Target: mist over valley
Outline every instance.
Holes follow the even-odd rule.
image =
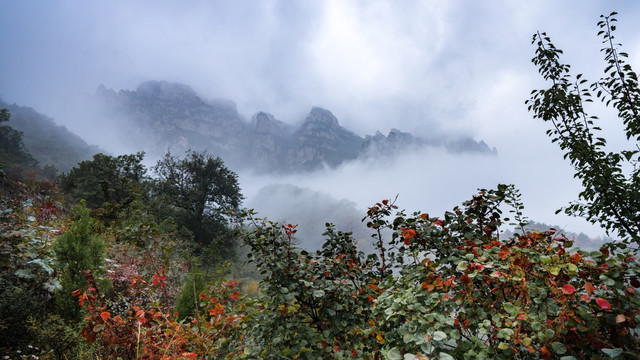
[[[260,110],[249,116],[240,114],[233,101],[224,99],[204,100],[187,85],[162,81],[148,81],[133,90],[114,91],[100,84],[95,95],[83,98],[85,102],[76,107],[75,115],[85,119],[79,128],[85,137],[95,141],[96,145],[89,144],[48,117],[31,108],[5,104],[15,113],[10,124],[25,133],[25,144],[42,166],[50,166],[67,173],[75,162],[89,159],[94,153],[103,152],[114,155],[145,152],[144,162],[150,167],[167,152],[181,157],[186,150],[205,151],[211,155],[221,157],[228,167],[238,173],[246,207],[256,210],[259,216],[284,223],[298,224],[298,237],[302,246],[317,250],[322,243],[326,223],[332,223],[340,230],[353,232],[364,249],[371,249],[370,231],[361,221],[368,207],[384,199],[397,199],[398,206],[409,211],[426,211],[442,214],[469,198],[480,188],[490,188],[510,177],[496,170],[506,166],[504,161],[514,161],[483,141],[464,136],[448,136],[437,134],[419,136],[393,128],[386,136],[379,131],[372,135],[361,135],[340,125],[339,119],[327,109],[313,106],[305,117],[291,124],[278,120],[275,115]],[[522,176],[527,174],[526,163],[521,171],[512,171],[511,181],[527,182]],[[50,146],[41,151],[46,137]],[[73,150],[58,150],[59,145]],[[596,241],[585,237],[586,242]]]

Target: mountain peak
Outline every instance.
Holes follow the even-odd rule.
[[[313,124],[323,125],[331,128],[335,128],[340,127],[339,123],[337,119],[330,111],[323,108],[317,107],[312,107],[312,108],[309,114],[306,118],[303,127],[306,125]]]
[[[186,98],[198,98],[198,97],[191,87],[178,83],[173,83],[165,81],[148,81],[139,85],[137,89],[137,93],[143,96],[169,100],[182,100]]]

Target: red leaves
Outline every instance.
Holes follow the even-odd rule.
[[[287,225],[282,225],[282,228],[287,236],[291,236],[297,232],[297,231],[296,227],[299,225],[295,224],[296,225],[289,224],[285,224]]]
[[[460,280],[463,284],[467,284],[472,282],[472,279],[465,273],[461,275]]]
[[[163,273],[161,274],[157,273],[159,274],[154,274],[153,277],[152,285],[154,285],[154,286],[159,284],[164,287],[165,285],[166,287],[166,282],[164,281],[167,277],[167,275]]]
[[[611,305],[610,304],[607,300],[600,298],[596,298],[595,300],[598,305],[603,309],[605,310],[609,310],[611,309]]]
[[[562,286],[562,292],[567,295],[570,295],[574,293],[576,289],[575,288],[575,287],[569,284],[566,284]]]
[[[104,311],[100,313],[100,317],[104,320],[102,321],[107,321],[110,317],[110,313],[106,311]]]
[[[82,292],[82,288],[81,290],[80,288],[72,292],[71,293],[72,296],[77,296],[81,294]]]

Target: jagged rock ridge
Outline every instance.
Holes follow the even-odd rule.
[[[278,120],[271,113],[257,112],[248,122],[239,114],[234,102],[226,100],[204,100],[186,85],[157,81],[142,83],[135,91],[123,90],[116,92],[101,85],[97,89],[95,98],[101,104],[102,116],[123,129],[123,137],[143,150],[155,156],[163,155],[168,149],[175,153],[179,153],[187,149],[204,150],[219,156],[234,168],[249,167],[264,171],[286,172],[312,170],[325,165],[333,167],[347,161],[381,152],[390,153],[409,146],[441,146],[452,152],[470,152],[491,153],[495,152],[484,143],[469,139],[448,142],[422,139],[395,129],[385,136],[379,132],[374,136],[362,137],[344,128],[330,111],[314,106],[299,127],[295,127]]]

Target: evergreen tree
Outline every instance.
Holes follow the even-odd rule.
[[[95,232],[95,222],[90,216],[89,209],[82,203],[73,208],[71,215],[73,221],[69,230],[58,237],[54,244],[55,260],[59,273],[61,288],[57,293],[56,301],[58,312],[66,321],[81,321],[81,309],[78,304],[77,298],[71,295],[74,290],[86,288],[86,277],[83,273],[84,270],[90,270],[95,274],[101,274],[104,262],[105,248],[103,241]]]

